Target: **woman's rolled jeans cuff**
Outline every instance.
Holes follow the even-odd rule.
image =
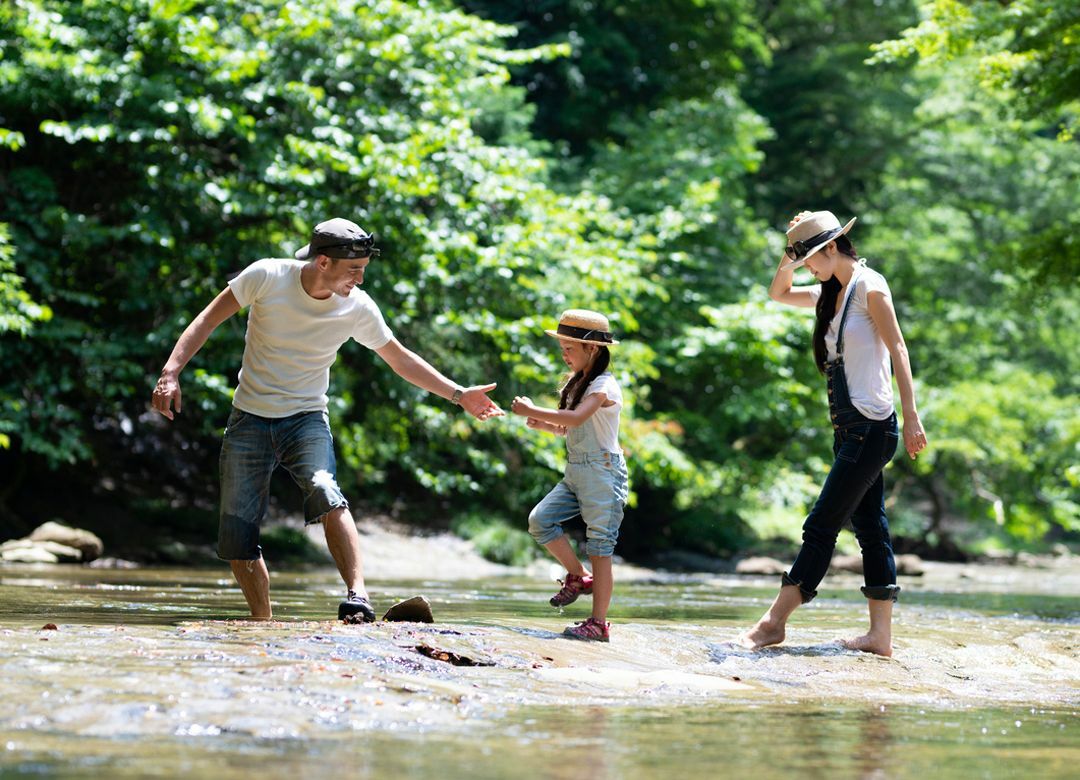
[[[786,570],[782,575],[782,585],[787,586],[793,586],[799,589],[803,605],[809,602],[817,595],[817,591],[810,591],[806,590],[802,587],[801,582],[797,582],[790,577],[788,572]]]
[[[882,586],[865,586],[861,588],[862,593],[867,599],[872,600],[888,601],[897,602],[899,592],[901,591],[901,587],[897,585],[886,585]]]

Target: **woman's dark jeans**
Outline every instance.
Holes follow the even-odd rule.
[[[844,522],[850,518],[862,552],[865,585],[863,592],[869,599],[895,600],[897,592],[895,564],[885,511],[882,471],[895,454],[898,444],[897,419],[895,415],[886,420],[874,421],[864,418],[856,423],[842,420],[834,432],[834,463],[820,494],[803,527],[803,545],[790,571],[784,575],[783,584],[799,586],[804,604],[816,596],[816,589],[828,570],[838,534]]]

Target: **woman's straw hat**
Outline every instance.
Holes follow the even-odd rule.
[[[781,270],[801,267],[807,258],[812,256],[838,237],[847,233],[856,221],[853,217],[846,225],[842,226],[836,216],[830,211],[819,211],[817,212],[803,212],[800,220],[786,231],[788,246],[795,248],[795,259],[781,267]]]
[[[563,311],[560,317],[557,330],[544,330],[547,335],[558,338],[583,343],[610,346],[620,343],[613,339],[610,330],[608,319],[603,315],[589,310],[577,309]]]

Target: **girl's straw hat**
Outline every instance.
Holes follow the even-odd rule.
[[[817,212],[803,212],[801,220],[786,231],[788,245],[794,249],[795,259],[782,266],[781,270],[801,267],[807,258],[815,254],[836,238],[847,233],[856,221],[853,217],[846,225],[842,226],[836,216],[830,211],[819,211]]]
[[[557,330],[544,330],[547,335],[558,338],[581,343],[611,346],[619,343],[611,334],[608,320],[604,315],[588,310],[573,309],[562,312]]]

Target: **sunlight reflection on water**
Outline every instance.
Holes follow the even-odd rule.
[[[584,645],[560,638],[562,626],[587,614],[587,603],[570,605],[561,616],[547,605],[551,584],[513,577],[472,582],[377,582],[372,589],[377,609],[422,591],[439,623],[345,626],[331,621],[341,589],[332,570],[274,573],[275,623],[247,623],[236,587],[213,569],[96,571],[74,567],[55,571],[7,570],[0,582],[0,770],[141,776],[169,767],[193,776],[246,777],[252,771],[275,778],[346,770],[354,776],[495,777],[519,775],[570,776],[557,767],[590,766],[594,776],[643,778],[671,770],[688,777],[790,772],[852,776],[1069,776],[1077,761],[1080,613],[1075,599],[1034,592],[1001,593],[906,584],[897,615],[897,657],[889,660],[852,653],[836,642],[863,626],[865,603],[838,582],[793,620],[786,644],[754,654],[728,644],[769,602],[773,585],[733,578],[679,578],[618,586],[611,646]],[[454,667],[416,652],[421,644],[494,665]],[[59,630],[38,630],[49,621]]]

